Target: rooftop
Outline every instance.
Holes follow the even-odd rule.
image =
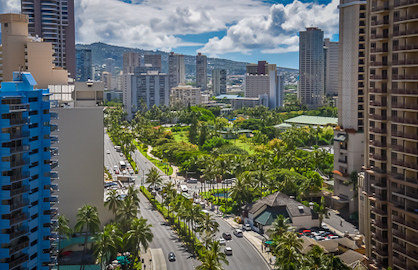
[[[296,124],[315,125],[322,126],[331,125],[335,126],[338,125],[338,118],[334,117],[330,117],[312,116],[301,115],[301,116],[296,117],[283,121],[286,123]]]

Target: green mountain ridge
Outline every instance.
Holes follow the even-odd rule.
[[[77,44],[76,49],[89,48],[92,50],[92,61],[94,66],[100,66],[105,63],[105,59],[110,58],[115,59],[115,64],[118,68],[123,66],[123,53],[132,51],[144,54],[158,54],[162,55],[162,71],[167,73],[168,67],[168,53],[166,52],[155,50],[147,50],[136,48],[132,48],[112,45],[100,42],[89,44]],[[245,74],[247,62],[241,62],[225,59],[208,57],[208,73],[210,74],[212,69],[217,68],[222,68],[227,69],[230,75],[241,75]],[[186,74],[195,74],[195,56],[189,55],[185,55],[185,64]],[[279,72],[292,73],[298,73],[297,69],[286,68],[282,67],[277,67]]]

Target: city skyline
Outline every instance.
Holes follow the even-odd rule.
[[[325,36],[334,41],[338,41],[338,1],[321,1],[317,2],[299,1],[289,2],[247,0],[238,2],[230,1],[226,3],[215,1],[209,4],[202,1],[195,1],[186,5],[183,1],[171,1],[169,6],[162,3],[149,3],[145,1],[126,1],[110,0],[100,1],[100,5],[94,1],[84,0],[75,2],[76,42],[86,44],[97,42],[104,42],[110,44],[145,49],[156,49],[190,55],[201,52],[211,57],[225,58],[231,60],[256,63],[261,58],[280,66],[294,68],[298,68],[298,32],[302,30],[307,26],[317,26],[324,30]],[[13,0],[0,4],[0,12],[20,12],[20,1]],[[239,15],[235,10],[238,3],[240,7]],[[138,14],[142,14],[139,19]],[[112,12],[116,10],[121,12]]]

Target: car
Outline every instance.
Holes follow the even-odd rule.
[[[115,186],[119,185],[118,184],[114,182],[106,182],[104,185],[105,188]]]
[[[329,240],[334,239],[339,239],[339,237],[335,235],[330,235],[326,237],[328,238],[326,239],[331,239]]]
[[[118,154],[121,156],[119,157],[123,157],[123,153]]]
[[[190,178],[185,182],[190,183],[197,183],[198,181],[198,180],[194,178]]]
[[[231,179],[226,179],[221,182],[224,184],[232,184],[233,182],[233,180]]]
[[[317,235],[319,236],[315,236],[314,239],[317,241],[321,241],[325,240],[325,238],[321,236]]]
[[[222,237],[226,240],[231,240],[232,239],[232,235],[228,232],[224,232],[222,235]]]
[[[252,229],[250,224],[247,223],[242,225],[242,229],[247,231],[251,231]]]
[[[109,154],[110,154],[110,150],[107,150],[106,153]]]
[[[172,261],[176,261],[175,254],[173,252],[169,252],[168,256],[168,260],[171,262]]]
[[[114,171],[118,170],[118,166],[116,165],[114,165],[113,168]]]
[[[219,240],[219,244],[222,245],[226,245],[226,240],[225,239],[221,237]]]
[[[230,247],[225,247],[224,252],[225,254],[229,256],[232,255],[232,248]]]
[[[235,229],[233,232],[236,237],[243,237],[243,233],[242,230],[238,229]]]
[[[107,165],[106,168],[106,170],[110,171],[110,166]]]
[[[323,229],[329,230],[329,228],[327,224],[326,223],[322,223],[321,226]]]

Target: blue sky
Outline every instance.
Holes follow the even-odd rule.
[[[103,42],[122,46],[146,49],[156,49],[193,55],[200,52],[212,57],[220,57],[238,61],[253,62],[264,60],[285,67],[298,68],[298,32],[309,26],[316,26],[324,30],[325,36],[335,41],[338,40],[338,7],[339,0],[302,1],[238,0],[101,0],[75,0],[76,40],[79,43]],[[6,0],[0,2],[0,12],[18,12],[20,8],[20,0]]]

